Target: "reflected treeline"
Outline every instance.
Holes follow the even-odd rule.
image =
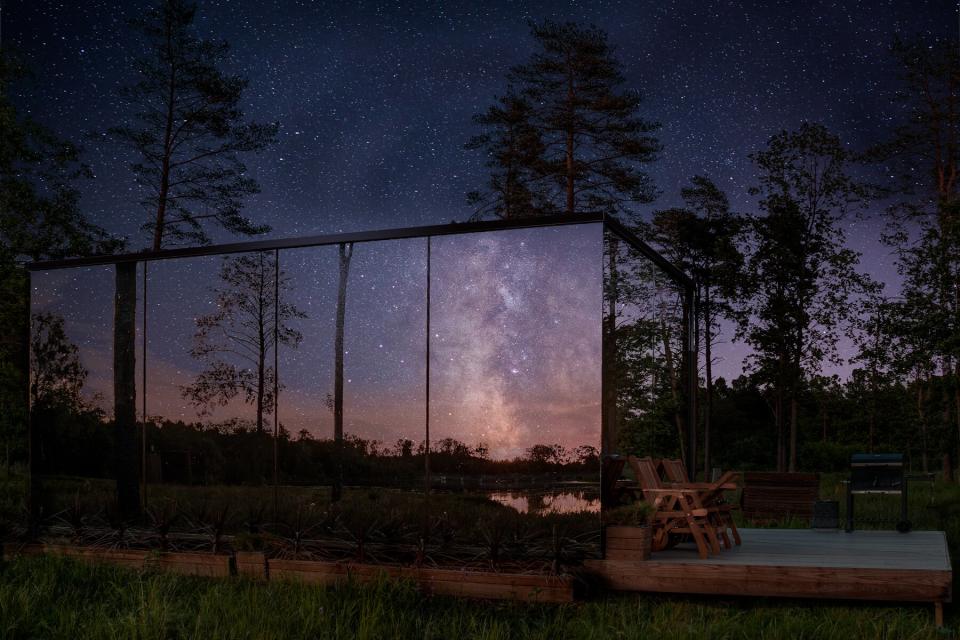
[[[147,479],[149,483],[270,485],[274,468],[274,436],[258,431],[254,422],[232,420],[222,423],[210,424],[167,421],[147,423]],[[425,442],[402,439],[390,444],[346,433],[340,451],[332,438],[317,438],[303,430],[293,438],[288,430],[281,428],[276,450],[280,484],[332,485],[339,467],[350,485],[421,488],[424,482]],[[433,443],[429,454],[433,482],[449,489],[502,488],[555,485],[560,482],[596,482],[600,466],[599,453],[595,446],[583,445],[569,451],[559,444],[536,444],[511,459],[491,460],[484,445],[471,446],[451,438]],[[99,411],[61,405],[57,411],[44,411],[38,417],[38,453],[34,471],[46,475],[67,475],[110,479],[115,426]]]
[[[483,557],[595,557],[599,554],[600,430],[590,415],[590,398],[567,396],[576,379],[559,372],[542,382],[544,394],[530,400],[537,413],[524,416],[506,442],[485,442],[484,407],[479,407],[476,424],[462,422],[464,411],[448,422],[434,414],[431,432],[452,436],[430,440],[408,415],[370,420],[359,398],[375,407],[402,394],[378,400],[372,391],[401,389],[416,404],[425,383],[423,377],[388,386],[368,372],[376,362],[345,359],[352,346],[372,341],[400,344],[399,358],[412,358],[426,336],[424,305],[399,305],[376,290],[379,283],[361,270],[351,276],[352,246],[340,246],[338,267],[322,285],[300,274],[290,279],[278,266],[278,252],[253,252],[210,261],[175,261],[141,271],[131,262],[90,274],[90,289],[111,291],[112,303],[94,305],[100,314],[75,315],[63,292],[86,275],[58,275],[33,323],[32,521],[52,532],[73,514],[101,532],[124,522],[142,530],[178,515],[188,537],[186,522],[229,511],[235,516],[230,535],[242,534],[242,520],[267,522],[275,539],[295,530],[309,511],[309,533],[294,537],[326,541],[309,552],[321,555],[358,543],[367,555],[374,544],[385,559],[430,554],[469,563]],[[518,290],[513,302],[540,294],[549,297],[559,275],[529,260],[529,277],[507,281]],[[508,340],[480,350],[478,357],[494,363],[506,349],[535,348],[543,327],[532,322],[513,329]],[[304,396],[314,411],[301,414],[295,427],[283,424],[284,401],[296,417]],[[456,285],[489,287],[496,301],[506,285],[495,279]],[[570,319],[582,319],[600,301],[595,288],[593,300],[571,311]],[[554,332],[581,330],[557,313]],[[108,390],[112,378],[113,397],[92,397],[91,388]],[[505,495],[522,497],[524,508],[496,499]],[[198,418],[177,420],[185,406],[192,407]],[[483,404],[482,389],[462,402]],[[356,388],[343,398],[352,369]],[[350,295],[361,313],[348,314]],[[496,260],[508,259],[508,250],[497,248]],[[393,541],[405,549],[401,552],[387,551]],[[474,357],[470,343],[460,357]],[[143,405],[157,414],[143,419]],[[138,272],[150,289],[139,289]],[[387,318],[374,317],[385,306]],[[505,381],[490,379],[499,390]],[[480,242],[475,251],[491,251]],[[488,384],[481,375],[472,384]]]
[[[683,455],[687,432],[685,371],[688,365],[684,358],[684,315],[682,290],[668,276],[620,239],[607,232],[604,245],[604,304],[603,325],[604,357],[604,453],[625,453],[642,452],[653,455],[675,457]]]

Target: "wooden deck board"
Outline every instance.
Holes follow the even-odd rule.
[[[610,588],[619,590],[676,593],[854,599],[924,602],[950,601],[952,577],[949,553],[944,532],[920,531],[902,534],[896,532],[862,531],[853,532],[776,529],[740,529],[743,545],[701,561],[692,543],[656,553],[646,562],[627,562],[615,560],[588,561],[586,566]]]
[[[939,531],[917,531],[906,534],[882,531],[857,531],[853,532],[775,529],[742,529],[740,533],[743,540],[742,546],[722,552],[706,561],[715,564],[740,564],[770,566],[804,566],[925,570],[951,570],[945,535]],[[660,562],[701,562],[693,545],[681,545],[677,548],[653,554],[652,560]]]

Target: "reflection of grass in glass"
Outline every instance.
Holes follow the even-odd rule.
[[[109,518],[115,483],[106,479],[46,477],[43,484],[48,513],[68,514],[77,496],[82,496],[87,521],[95,521],[124,540],[140,531],[140,537],[131,545],[224,550],[232,545],[232,537],[241,533],[240,547],[261,548],[278,557],[342,560],[434,566],[467,566],[560,571],[560,564],[578,564],[584,557],[596,557],[599,552],[599,514],[588,510],[564,510],[558,513],[548,507],[521,513],[481,493],[434,492],[427,502],[424,493],[379,487],[346,487],[341,502],[330,503],[330,487],[280,486],[278,503],[275,508],[273,486],[218,486],[155,484],[148,487],[148,521],[123,528]],[[538,504],[550,505],[541,493],[532,494]],[[165,511],[175,504],[177,514]],[[64,526],[59,529],[61,538],[67,534]]]

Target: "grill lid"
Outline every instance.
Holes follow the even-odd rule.
[[[902,466],[903,462],[903,454],[899,453],[883,453],[879,454],[861,453],[856,453],[851,456],[851,466],[880,466],[884,465],[891,466]]]

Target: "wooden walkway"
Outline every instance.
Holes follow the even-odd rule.
[[[951,600],[951,567],[945,534],[938,531],[917,531],[906,534],[881,531],[857,531],[853,532],[776,529],[740,529],[743,545],[702,561],[692,544],[656,553],[646,562],[599,560],[587,561],[587,568],[608,588],[616,590],[673,593],[872,600],[906,602],[926,602],[935,604],[938,624],[942,619],[942,604]]]

